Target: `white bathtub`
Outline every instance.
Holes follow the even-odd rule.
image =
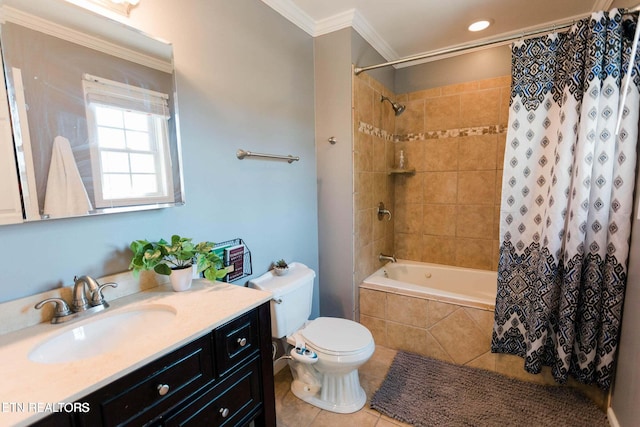
[[[497,287],[497,272],[405,260],[398,260],[397,263],[388,263],[365,279],[359,287],[368,289],[433,300],[488,310],[494,310]]]

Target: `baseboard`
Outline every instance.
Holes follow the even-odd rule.
[[[620,427],[620,425],[615,414],[612,407],[609,407],[607,411],[607,416],[609,423],[611,427]]]

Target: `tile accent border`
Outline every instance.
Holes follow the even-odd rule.
[[[397,142],[396,135],[381,129],[369,124],[360,121],[359,124],[358,131],[364,134],[377,137],[387,141],[393,142]]]
[[[400,134],[392,134],[374,126],[363,122],[359,122],[358,131],[367,135],[375,136],[387,141],[400,142],[424,140],[449,138],[495,134],[501,134],[506,133],[506,126],[502,125],[494,125],[443,130],[418,133]]]

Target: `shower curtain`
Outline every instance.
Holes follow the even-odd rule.
[[[551,366],[554,378],[562,384],[570,375],[584,383],[596,383],[606,390],[611,383],[618,340],[627,270],[638,131],[638,112],[640,104],[638,60],[634,61],[632,77],[626,75],[636,21],[615,10],[595,13],[589,18],[576,22],[568,33],[554,34],[516,43],[513,47],[513,75],[501,202],[501,242],[492,352],[514,354],[525,358],[524,367],[529,373],[539,373],[543,365]],[[624,107],[619,135],[615,135],[622,84],[627,77],[632,78]]]

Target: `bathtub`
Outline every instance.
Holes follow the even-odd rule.
[[[497,287],[497,272],[405,260],[398,260],[397,263],[388,263],[365,279],[360,286],[362,288],[421,298],[487,310],[494,310]]]

